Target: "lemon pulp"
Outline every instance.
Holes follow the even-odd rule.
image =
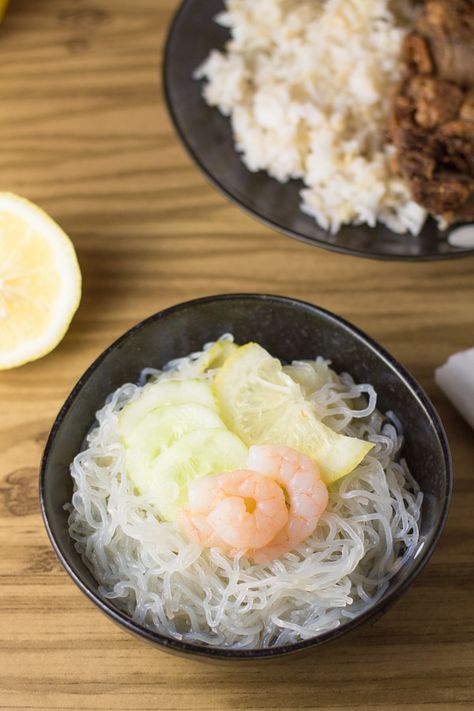
[[[219,412],[226,425],[233,431],[249,446],[253,444],[269,444],[289,446],[308,455],[318,464],[323,480],[328,484],[350,473],[362,460],[374,445],[366,441],[336,433],[317,418],[310,403],[305,397],[299,384],[283,371],[281,362],[256,343],[248,343],[231,354],[217,374],[213,383],[213,389],[219,408]]]
[[[18,196],[8,193],[0,193],[0,369],[12,368],[43,356],[52,350],[62,339],[79,304],[81,295],[81,275],[73,245],[62,229],[44,212],[34,204]]]

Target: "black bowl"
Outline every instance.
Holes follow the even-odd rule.
[[[285,297],[248,294],[213,296],[181,304],[154,315],[131,329],[107,349],[84,374],[66,401],[54,424],[46,446],[41,469],[40,492],[41,506],[46,527],[53,546],[63,566],[84,593],[104,612],[127,630],[170,651],[209,658],[242,659],[274,658],[321,645],[383,613],[412,583],[432,554],[444,525],[450,500],[452,476],[448,444],[437,414],[419,386],[395,360],[371,339],[342,319],[316,306]],[[404,455],[413,474],[425,495],[422,510],[420,539],[414,556],[392,580],[386,593],[372,608],[339,628],[306,641],[277,648],[249,651],[242,651],[200,646],[171,639],[136,624],[99,593],[98,584],[80,558],[68,533],[67,516],[64,505],[71,500],[73,487],[69,469],[70,463],[81,448],[95,416],[108,394],[126,382],[136,382],[141,370],[146,366],[160,367],[171,359],[200,349],[204,343],[215,339],[225,332],[232,332],[239,343],[255,340],[283,361],[316,357],[317,353],[331,360],[336,371],[349,371],[358,382],[372,382],[379,394],[379,408],[383,411],[392,410],[400,420],[406,436]]]
[[[221,49],[229,36],[227,30],[215,23],[213,19],[223,8],[223,0],[184,0],[175,17],[170,30],[164,54],[164,89],[169,111],[177,132],[192,158],[214,185],[239,206],[272,228],[308,243],[338,252],[357,256],[388,259],[431,260],[474,255],[472,237],[468,248],[455,246],[456,242],[450,243],[451,231],[443,232],[439,230],[436,221],[429,219],[418,237],[399,235],[380,224],[373,228],[366,226],[346,226],[333,235],[319,227],[314,220],[300,211],[300,191],[304,184],[295,180],[283,185],[263,172],[253,173],[247,170],[235,150],[229,120],[216,109],[208,106],[201,95],[202,84],[193,78],[193,73],[213,48]]]

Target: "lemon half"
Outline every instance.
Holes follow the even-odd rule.
[[[269,444],[289,446],[308,455],[318,464],[322,479],[328,484],[350,473],[361,461],[374,445],[366,441],[336,433],[317,419],[310,403],[304,396],[301,387],[290,376],[283,372],[281,363],[258,344],[249,343],[232,353],[216,376],[213,385],[221,416],[228,427],[232,430],[249,446],[253,444]]]
[[[0,192],[0,369],[9,369],[39,358],[50,352],[62,339],[80,302],[81,292],[81,275],[76,255],[72,243],[65,233],[45,212],[29,201],[14,194]]]

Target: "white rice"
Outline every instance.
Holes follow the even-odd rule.
[[[124,448],[118,435],[118,413],[126,403],[138,397],[146,378],[166,378],[195,374],[196,355],[172,363],[165,373],[148,368],[142,375],[142,385],[126,384],[114,392],[97,415],[97,424],[89,434],[87,448],[76,456],[70,470],[75,483],[68,528],[84,561],[100,583],[101,592],[138,623],[176,639],[217,646],[246,649],[280,645],[308,638],[337,627],[372,606],[386,589],[390,579],[413,554],[418,540],[418,524],[422,495],[400,456],[402,439],[391,424],[376,411],[376,393],[371,385],[356,385],[348,374],[337,376],[322,357],[307,363],[295,363],[285,370],[299,381],[303,373],[316,414],[335,430],[372,441],[376,445],[355,471],[330,487],[329,504],[314,533],[290,553],[266,564],[254,564],[241,556],[231,559],[218,549],[204,549],[188,540],[176,524],[161,521],[153,505],[145,497],[136,495],[125,473]]]
[[[205,79],[203,94],[206,101],[230,118],[237,149],[250,172],[262,170],[283,183],[291,179],[301,179],[306,187],[301,192],[301,209],[316,219],[320,226],[334,233],[345,223],[375,225],[377,219],[394,231],[418,234],[426,218],[426,211],[411,199],[407,184],[391,172],[390,161],[393,150],[386,142],[390,87],[397,78],[400,49],[405,34],[412,25],[414,3],[408,0],[237,0],[225,0],[226,9],[215,20],[230,30],[231,36],[223,53],[214,49],[195,73],[196,79]]]

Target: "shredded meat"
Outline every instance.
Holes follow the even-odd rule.
[[[460,111],[460,117],[463,121],[470,122],[474,122],[474,88],[469,91],[465,97],[462,105]]]
[[[457,115],[464,98],[462,90],[455,84],[430,77],[415,75],[407,83],[407,91],[415,107],[414,121],[423,128],[432,129],[454,119]]]
[[[402,58],[403,78],[392,95],[389,135],[396,149],[395,168],[409,183],[414,199],[433,213],[442,216],[448,221],[474,219],[474,0],[425,0],[415,24],[415,30],[408,35],[404,44]]]
[[[407,37],[404,42],[402,58],[408,72],[416,74],[429,75],[433,73],[434,67],[430,49],[426,40],[421,35],[416,32],[412,32]]]
[[[474,16],[472,12],[472,0],[425,0],[424,7],[417,20],[417,29],[429,38],[439,38],[447,40],[448,42],[457,41],[464,42],[467,44],[472,43],[474,28]]]

